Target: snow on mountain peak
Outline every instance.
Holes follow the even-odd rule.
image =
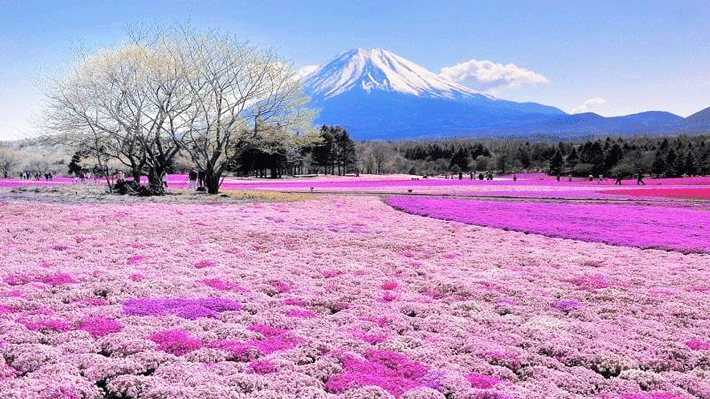
[[[437,98],[466,98],[480,96],[482,94],[429,71],[423,67],[415,63],[386,50],[378,48],[372,49],[356,49],[344,51],[326,64],[321,66],[309,75],[305,76],[303,82],[307,91],[318,97],[325,99],[331,98],[352,90],[361,90],[368,93],[372,91],[382,91],[397,92],[420,97]]]

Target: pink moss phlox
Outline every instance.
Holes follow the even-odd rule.
[[[141,274],[137,273],[136,273],[129,275],[129,279],[133,281],[138,282],[143,281],[145,277]]]
[[[253,373],[260,374],[267,374],[275,372],[276,370],[272,362],[266,359],[261,359],[263,360],[258,360],[250,362],[248,366],[249,370]]]
[[[123,329],[123,325],[118,321],[100,316],[90,317],[82,319],[79,325],[79,329],[89,332],[94,338],[101,337],[108,334],[120,331]]]
[[[493,387],[497,384],[501,382],[499,379],[489,376],[474,373],[467,375],[466,379],[471,383],[472,387],[480,389],[488,389]]]
[[[332,377],[326,382],[326,391],[333,393],[341,393],[353,386],[377,385],[396,397],[409,390],[422,386],[421,380],[427,373],[426,367],[416,362],[412,362],[404,355],[395,352],[379,350],[373,350],[368,353],[365,361],[348,356],[343,359],[344,369],[342,373]]]
[[[226,311],[236,311],[240,310],[241,306],[239,302],[230,299],[220,298],[209,298],[187,299],[180,298],[172,299],[142,298],[125,301],[123,305],[124,313],[129,315],[144,316],[152,316],[175,315],[184,318],[193,320],[202,317],[216,317],[218,313]]]
[[[109,304],[109,303],[106,299],[102,298],[90,297],[91,298],[86,298],[82,300],[81,299],[81,303],[94,306],[104,306]]]
[[[203,345],[200,340],[189,335],[185,331],[178,329],[161,331],[146,338],[158,344],[160,350],[179,356],[201,348]]]
[[[620,395],[620,399],[684,399],[683,397],[664,392],[652,392],[650,393],[626,393]]]
[[[444,254],[442,257],[446,259],[453,259],[457,257],[459,255],[452,253],[446,253],[448,254]]]
[[[381,298],[378,300],[381,302],[390,302],[394,301],[398,299],[398,296],[394,293],[390,291],[385,291]]]
[[[194,267],[198,269],[207,268],[213,267],[216,266],[216,262],[215,262],[211,260],[200,260],[194,264]]]
[[[65,332],[71,330],[71,324],[65,320],[57,319],[47,319],[45,320],[34,321],[20,320],[20,324],[21,323],[26,326],[29,330],[43,332],[47,332],[51,331],[56,332]]]
[[[253,324],[248,327],[249,330],[260,333],[265,337],[271,337],[280,336],[288,333],[288,330],[283,329],[262,324]]]
[[[522,365],[520,361],[512,354],[507,353],[498,351],[490,351],[485,354],[484,357],[489,364],[505,367],[515,372],[520,369]]]
[[[705,237],[710,236],[710,224],[706,223],[708,213],[701,209],[692,209],[655,205],[640,205],[605,203],[586,204],[527,201],[492,201],[471,199],[418,197],[390,197],[386,202],[395,208],[412,214],[494,228],[540,234],[547,236],[644,248],[654,248],[676,250],[686,253],[710,253],[710,242]]]
[[[280,280],[271,280],[269,282],[277,293],[285,293],[290,292],[296,288],[295,286],[287,283]]]
[[[200,280],[202,283],[210,287],[218,290],[223,291],[235,290],[239,288],[239,285],[230,282],[226,282],[218,278],[208,279]]]
[[[9,314],[14,313],[12,309],[7,307],[3,305],[0,305],[0,315]]]
[[[696,339],[692,339],[686,342],[687,347],[693,350],[710,350],[710,342]]]
[[[258,349],[251,343],[240,342],[231,340],[216,340],[209,343],[206,347],[224,350],[229,353],[228,361],[247,362],[257,359],[260,354]]]
[[[13,286],[23,285],[33,281],[37,281],[34,278],[27,274],[22,273],[24,274],[20,274],[7,276],[2,280],[7,284]]]
[[[300,306],[304,306],[305,304],[305,302],[300,298],[287,298],[283,300],[283,304],[285,305]]]
[[[306,309],[292,309],[287,312],[287,316],[291,317],[302,318],[312,318],[317,316],[318,315],[314,312]]]
[[[331,278],[339,276],[341,274],[343,274],[339,271],[335,270],[324,270],[323,272],[322,270],[322,275],[326,278]]]
[[[136,255],[129,257],[127,261],[129,263],[127,264],[135,265],[142,262],[145,258],[144,256],[140,255]]]
[[[606,288],[611,285],[607,280],[606,276],[602,275],[591,275],[589,276],[581,277],[574,279],[568,281],[580,287],[588,290],[592,290]]]
[[[364,341],[373,345],[383,342],[387,339],[387,336],[382,334],[368,334],[361,330],[357,330],[353,332],[353,336]]]
[[[76,283],[76,280],[73,279],[71,275],[64,273],[59,273],[61,274],[50,275],[43,278],[42,281],[46,284],[53,286],[56,286],[65,284]]]
[[[557,309],[563,312],[569,312],[578,309],[580,305],[578,301],[570,299],[566,300],[559,300],[552,303],[552,306]]]
[[[82,399],[85,397],[75,388],[61,386],[59,387],[54,386],[47,386],[43,393],[42,398],[55,399]]]
[[[55,244],[50,248],[56,251],[64,251],[68,249],[70,247],[64,244]]]
[[[384,283],[383,281],[381,288],[385,290],[393,290],[397,288],[398,288],[398,283],[394,281],[385,281]]]
[[[248,327],[249,330],[260,333],[264,338],[254,341],[248,342],[259,350],[259,352],[266,355],[277,351],[290,349],[300,344],[303,340],[293,335],[290,331],[262,324],[254,324]]]

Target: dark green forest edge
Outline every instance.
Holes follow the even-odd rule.
[[[700,136],[610,138],[575,142],[537,143],[528,141],[455,139],[420,141],[380,141],[354,142],[345,129],[337,126],[322,126],[320,132],[321,142],[301,148],[297,151],[279,147],[277,143],[270,143],[268,149],[244,143],[244,148],[228,169],[232,175],[244,177],[279,178],[285,176],[316,174],[331,174],[338,175],[364,173],[373,174],[390,174],[434,175],[489,171],[499,174],[540,171],[555,175],[627,177],[640,173],[661,177],[673,177],[710,174],[710,136]],[[85,158],[75,152],[67,172],[77,174],[95,169],[94,165],[79,161]],[[192,166],[174,159],[169,166],[169,173],[186,173]]]

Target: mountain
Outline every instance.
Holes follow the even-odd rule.
[[[534,103],[518,103],[499,99],[473,90],[433,73],[411,61],[383,49],[355,49],[344,52],[303,79],[304,89],[311,98],[312,105],[322,110],[316,122],[326,124],[337,124],[345,127],[355,139],[391,139],[447,135],[466,135],[474,128],[489,126],[502,126],[509,120],[521,118],[529,114],[538,114],[542,116],[556,116],[566,114],[559,109]]]
[[[466,87],[434,73],[415,63],[386,50],[376,48],[347,50],[333,59],[302,78],[304,90],[311,98],[311,105],[321,109],[317,124],[342,125],[357,140],[455,137],[543,137],[550,139],[601,137],[612,135],[650,135],[706,132],[710,131],[710,108],[685,118],[666,112],[654,111],[609,118],[592,113],[569,115],[557,108],[532,102],[524,103],[502,100]]]

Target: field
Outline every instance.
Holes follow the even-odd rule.
[[[541,175],[489,181],[396,177],[325,177],[285,181],[226,180],[224,197],[187,193],[185,176],[169,176],[170,196],[149,199],[106,195],[98,183],[0,180],[0,398],[316,398],[491,399],[562,398],[649,399],[710,398],[710,244],[710,179],[645,180],[647,184],[555,180]]]

